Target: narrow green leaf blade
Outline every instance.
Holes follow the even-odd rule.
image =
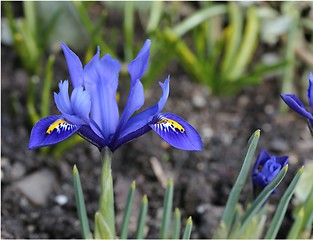
[[[160,238],[163,239],[168,238],[169,233],[169,229],[171,217],[173,200],[173,193],[174,189],[173,184],[173,180],[169,178],[164,199],[163,210],[162,224],[160,234]]]
[[[302,227],[304,218],[304,210],[303,206],[301,206],[297,214],[293,224],[288,234],[287,239],[297,239]]]
[[[133,52],[134,28],[134,2],[132,1],[127,1],[125,2],[124,3],[124,38],[125,36],[124,46],[125,58],[126,62],[130,62],[133,58]]]
[[[265,236],[266,239],[275,239],[280,227],[288,207],[289,203],[294,192],[294,190],[299,180],[299,179],[303,172],[303,168],[304,167],[300,168],[285,192],[276,210],[276,212]]]
[[[186,227],[183,235],[183,239],[190,239],[192,228],[192,219],[190,216],[187,221]]]
[[[178,239],[180,238],[181,222],[181,214],[179,209],[177,208],[176,207],[174,214],[174,229],[172,238],[174,239]]]
[[[147,26],[146,32],[149,33],[155,31],[158,25],[161,18],[163,12],[163,8],[164,2],[162,1],[153,1],[151,5],[151,7],[149,19]]]
[[[229,197],[227,201],[226,205],[222,218],[222,223],[225,223],[227,231],[229,231],[235,215],[236,207],[237,204],[239,199],[240,193],[242,190],[248,175],[249,175],[250,169],[253,161],[253,157],[260,137],[260,130],[256,130],[252,136],[250,138],[248,142],[248,149],[241,169],[238,177],[232,189]]]
[[[45,117],[51,114],[50,113],[49,108],[50,110],[50,102],[51,86],[53,75],[53,69],[55,58],[53,55],[50,55],[48,59],[48,61],[46,67],[45,79],[44,79],[42,92],[41,107],[41,111],[40,113],[41,117]]]
[[[251,206],[246,212],[243,217],[242,222],[242,228],[241,226],[240,232],[244,232],[249,222],[264,204],[273,191],[273,190],[277,188],[277,187],[284,177],[288,169],[288,165],[286,165],[269,184],[265,187],[252,204]]]
[[[76,165],[74,165],[73,170],[73,176],[74,188],[76,203],[78,215],[80,222],[81,227],[82,235],[84,239],[88,239],[92,237],[89,227],[87,214],[85,204],[83,195],[83,191],[81,185],[78,169],[77,169]]]
[[[226,6],[221,4],[222,5],[217,5],[200,10],[183,21],[176,26],[172,29],[172,32],[179,37],[183,36],[185,33],[192,29],[206,20],[215,16],[222,15],[220,14],[225,14],[227,11]]]
[[[134,201],[134,197],[136,186],[135,181],[133,181],[131,185],[128,193],[127,200],[125,205],[123,218],[121,228],[121,233],[120,238],[122,239],[126,239],[127,237],[128,231],[128,227],[131,214],[133,201]]]
[[[144,228],[146,221],[147,212],[148,208],[148,199],[146,195],[144,195],[142,199],[140,210],[139,217],[137,223],[136,238],[139,239],[143,239],[144,237]]]

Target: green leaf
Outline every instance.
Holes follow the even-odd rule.
[[[293,224],[288,234],[287,239],[297,239],[300,232],[303,224],[304,214],[304,210],[303,206],[301,206],[297,214]]]
[[[225,5],[219,4],[208,8],[197,11],[197,12],[180,23],[171,30],[177,37],[181,37],[182,36],[187,32],[203,22],[208,19],[218,15],[225,14],[227,10]]]
[[[275,239],[280,227],[288,207],[290,201],[300,177],[303,172],[303,168],[304,167],[300,168],[285,192],[276,210],[275,214],[271,223],[265,236],[266,239]]]
[[[50,55],[46,66],[45,77],[43,84],[42,94],[41,105],[41,110],[40,114],[42,118],[48,116],[50,112],[49,110],[50,108],[50,100],[51,88],[51,84],[53,76],[53,69],[55,58],[53,55]]]
[[[134,196],[136,187],[135,181],[133,181],[130,187],[127,198],[126,204],[124,209],[124,213],[121,228],[121,233],[120,237],[121,239],[125,239],[127,238],[129,222],[131,214],[132,206],[134,200]]]
[[[95,239],[114,239],[114,237],[112,233],[108,224],[101,213],[98,210],[95,215]]]
[[[144,228],[146,221],[147,212],[148,206],[148,200],[146,195],[144,195],[142,199],[141,204],[140,211],[137,223],[136,238],[139,239],[143,239],[144,235]]]
[[[180,238],[181,222],[181,214],[179,209],[177,208],[176,207],[174,214],[174,226],[173,230],[174,229],[172,238],[174,239],[178,239]]]
[[[227,74],[226,73],[229,69],[234,63],[235,57],[236,57],[238,53],[238,49],[240,45],[242,33],[243,23],[243,12],[238,3],[234,2],[230,2],[228,5],[229,15],[230,19],[230,23],[226,31],[226,48],[225,57],[223,58],[222,67],[222,71],[225,76]]]
[[[249,222],[253,217],[261,208],[268,199],[271,194],[277,187],[284,177],[288,169],[288,165],[286,165],[277,175],[262,191],[254,201],[250,207],[245,213],[242,220],[242,226],[240,230],[241,233],[244,232]]]
[[[227,201],[226,205],[222,218],[222,223],[225,223],[228,232],[231,228],[231,224],[233,223],[234,215],[235,217],[236,206],[238,202],[240,194],[243,188],[247,178],[250,172],[250,170],[253,160],[254,155],[260,136],[260,130],[256,130],[252,136],[250,138],[248,142],[248,147],[246,155],[241,169],[238,177],[232,189],[229,197]]]
[[[78,215],[80,222],[82,234],[83,238],[86,239],[92,238],[92,236],[89,227],[87,214],[84,199],[83,192],[81,184],[78,170],[76,166],[77,165],[74,165],[73,170],[73,174],[74,190],[75,194],[76,204]]]
[[[190,216],[187,221],[186,227],[183,235],[183,239],[190,239],[192,228],[192,219]]]
[[[313,188],[313,180],[312,182],[313,176],[313,161],[311,161],[307,163],[306,162],[305,166],[303,174],[302,174],[298,183],[296,186],[295,191],[295,195],[297,199],[303,203],[305,202]]]
[[[169,229],[171,217],[173,200],[173,193],[174,189],[173,184],[173,180],[171,179],[169,179],[165,194],[163,206],[163,211],[162,224],[160,232],[160,238],[163,239],[168,238],[169,236]]]
[[[130,62],[133,58],[134,32],[134,2],[132,1],[128,1],[124,2],[124,38],[125,36],[124,46],[125,60],[126,62]]]
[[[234,236],[229,236],[229,238],[251,239],[260,239],[262,232],[263,232],[267,217],[266,214],[268,211],[267,205],[264,205],[266,206],[260,210],[257,214],[253,216],[251,220],[248,222],[247,226],[243,232],[240,231],[240,228],[236,229],[237,231]]]
[[[163,12],[163,8],[164,4],[162,1],[153,1],[151,5],[150,14],[150,15],[147,26],[146,32],[149,33],[155,31],[159,23]]]
[[[226,77],[231,81],[235,80],[239,77],[244,73],[245,69],[250,62],[257,44],[258,40],[259,26],[259,22],[255,7],[251,6],[248,10],[247,15],[247,23],[245,27],[245,30],[243,38],[239,49],[236,55],[237,57],[234,59],[233,64],[231,69],[228,73]]]

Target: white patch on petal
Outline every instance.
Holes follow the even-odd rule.
[[[160,120],[154,124],[157,130],[162,130],[160,131],[168,132],[172,131],[176,133],[176,134],[181,133],[185,133],[185,131],[184,127],[177,122],[171,119],[160,116],[159,118]]]

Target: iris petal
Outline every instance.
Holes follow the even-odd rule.
[[[309,86],[307,92],[307,96],[309,100],[309,102],[311,109],[313,115],[313,75],[310,71],[309,78]]]
[[[63,114],[73,114],[73,112],[70,101],[68,91],[69,84],[68,81],[62,81],[58,84],[60,92],[58,93],[54,93],[54,97],[56,105],[59,111]]]
[[[298,97],[293,94],[281,94],[281,96],[284,102],[293,110],[304,117],[312,120],[313,119],[313,115],[306,110],[304,105],[298,98]]]
[[[83,90],[83,87],[76,87],[78,88],[74,88],[74,89],[71,96],[71,104],[73,111],[77,116],[86,121],[90,120],[89,119],[89,115],[91,107],[91,102],[89,93],[85,90]]]
[[[42,119],[37,122],[33,128],[31,132],[29,144],[28,149],[30,150],[46,146],[49,146],[60,142],[68,138],[76,132],[79,128],[79,126],[66,122],[62,116],[58,115],[54,116],[50,116]]]
[[[83,71],[82,64],[80,60],[76,54],[68,48],[66,44],[62,42],[61,45],[62,48],[66,59],[72,83],[74,88],[76,87],[83,86]]]
[[[153,123],[149,124],[152,129],[161,136],[161,138],[171,145],[177,148],[184,150],[202,150],[202,142],[200,137],[196,130],[188,123],[180,117],[176,115],[169,113],[163,113],[155,117]]]
[[[122,138],[130,133],[138,130],[150,122],[154,116],[158,114],[163,109],[169,95],[169,85],[170,79],[168,75],[168,77],[164,83],[159,83],[162,89],[163,93],[161,97],[158,102],[153,106],[137,114],[131,118],[129,120],[124,127],[121,132],[120,137]]]
[[[108,139],[115,132],[118,122],[119,115],[118,108],[116,100],[116,94],[118,82],[118,77],[121,66],[119,62],[107,54],[100,61],[99,56],[99,48],[97,53],[89,63],[85,66],[84,71],[84,82],[85,86],[91,97],[91,116],[95,121],[100,128],[106,139]]]
[[[252,174],[257,171],[258,171],[259,165],[264,166],[264,164],[265,164],[267,160],[271,158],[270,154],[265,150],[263,149],[259,155],[258,156],[253,168],[252,173]]]
[[[281,169],[282,168],[286,165],[287,165],[288,161],[288,156],[277,156],[276,158],[276,162],[281,165]]]
[[[134,131],[129,133],[129,134],[119,138],[114,141],[111,142],[109,146],[110,150],[113,152],[119,147],[124,144],[131,141],[132,140],[141,136],[150,131],[151,131],[151,127],[147,124],[146,125]]]
[[[129,119],[135,111],[136,111],[143,105],[144,101],[144,89],[142,84],[139,79],[138,79],[135,84],[131,87],[130,91],[126,105],[122,114],[117,128],[113,138],[112,143],[117,140],[120,136],[120,133],[123,128]]]
[[[77,133],[82,137],[96,146],[100,149],[100,150],[106,146],[105,140],[97,135],[92,129],[90,126],[86,125],[82,125],[79,129]]]
[[[150,55],[150,50],[151,40],[147,39],[144,44],[142,48],[135,59],[131,62],[130,62],[128,66],[128,70],[130,74],[131,78],[131,84],[134,84],[136,80],[141,78],[147,69],[148,67],[148,63]]]

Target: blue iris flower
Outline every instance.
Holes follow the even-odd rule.
[[[281,94],[281,96],[283,100],[291,109],[299,114],[304,117],[308,119],[309,127],[313,135],[313,76],[311,72],[309,74],[309,86],[307,90],[307,96],[309,101],[310,109],[311,107],[311,112],[307,111],[304,104],[302,103],[296,95],[292,94]]]
[[[128,64],[128,69],[130,76],[130,89],[127,102],[123,112],[120,116],[118,106],[116,99],[119,73],[122,65],[108,54],[100,58],[100,50],[98,46],[97,52],[88,64],[83,67],[81,62],[76,54],[68,48],[65,42],[61,44],[67,63],[73,88],[71,95],[69,97],[69,83],[67,80],[59,83],[59,93],[54,93],[54,99],[57,107],[61,114],[47,117],[38,121],[32,129],[28,149],[34,149],[55,144],[60,142],[68,138],[75,133],[79,135],[97,146],[100,150],[107,146],[112,152],[122,145],[152,130],[158,134],[168,143],[177,148],[185,150],[202,150],[202,141],[197,131],[188,123],[178,116],[171,113],[161,113],[169,94],[169,86],[170,80],[169,76],[164,82],[159,83],[162,89],[163,93],[158,102],[153,106],[145,110],[135,114],[144,104],[144,89],[140,80],[148,67],[148,62],[150,55],[150,40],[146,40],[142,48],[134,60]]]
[[[251,176],[253,184],[254,192],[257,193],[259,192],[269,184],[276,176],[280,171],[288,162],[288,156],[270,156],[270,155],[266,150],[262,150],[257,159],[253,167],[251,174]],[[275,194],[276,190],[274,190]]]

